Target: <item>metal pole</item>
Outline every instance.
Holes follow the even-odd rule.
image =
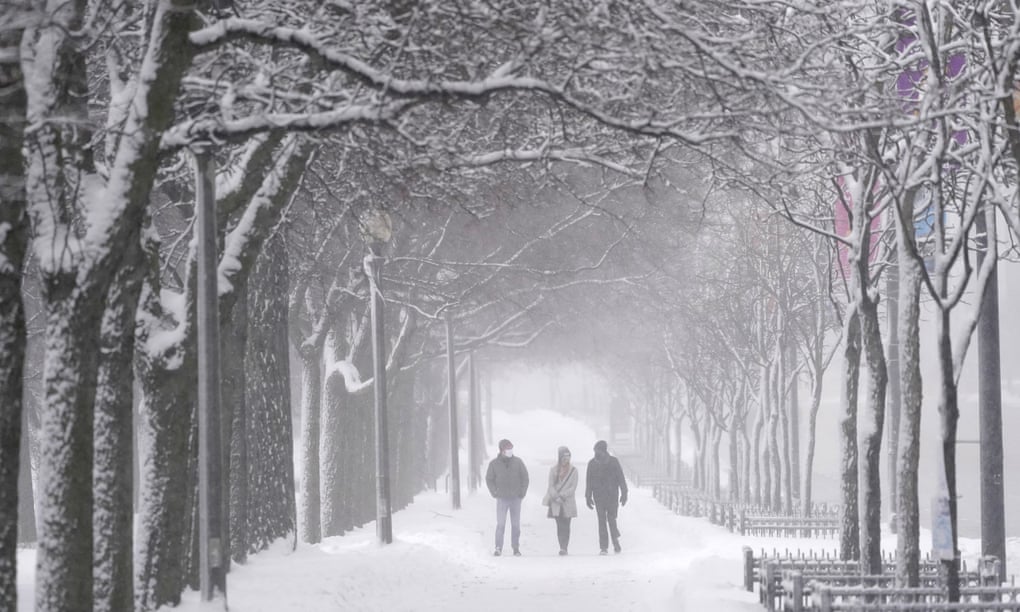
[[[215,159],[207,149],[202,148],[193,152],[196,160],[197,238],[198,272],[197,295],[199,482],[199,529],[200,587],[202,600],[211,601],[218,590],[226,598],[226,583],[224,565],[222,506],[222,471],[220,407],[218,288],[218,254],[216,242]]]
[[[480,457],[481,433],[481,418],[478,393],[477,374],[473,350],[468,356],[469,376],[469,412],[470,416],[469,427],[470,434],[469,439],[469,449],[470,471],[469,490],[473,492],[480,486],[480,478],[479,468],[481,461]]]
[[[377,476],[376,481],[377,502],[376,506],[377,524],[377,538],[382,545],[392,543],[391,503],[390,498],[387,405],[386,388],[386,354],[384,330],[384,307],[380,284],[382,267],[385,260],[378,252],[378,243],[372,243],[371,252],[365,259],[365,266],[370,280],[374,378],[375,436]]]
[[[450,469],[450,487],[453,509],[461,509],[459,458],[459,443],[458,420],[456,398],[457,391],[456,386],[456,370],[452,328],[450,315],[448,311],[445,316],[447,351],[448,379],[448,398],[450,429],[450,458],[451,462]]]
[[[981,489],[981,530],[982,556],[995,556],[1000,560],[999,571],[999,582],[1005,581],[1006,571],[1004,513],[1002,427],[997,262],[992,262],[993,269],[985,289],[977,328],[978,344],[978,373]],[[988,223],[995,223],[994,208],[990,208],[987,214],[977,214],[977,262],[979,270],[986,255],[996,258],[995,245],[988,245],[987,236]]]

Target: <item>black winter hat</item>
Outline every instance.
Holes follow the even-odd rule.
[[[513,448],[513,444],[507,439],[501,439],[498,444],[499,451],[504,451],[504,450]]]
[[[600,440],[595,443],[593,449],[597,452],[601,451],[606,453],[608,446],[606,440]]]

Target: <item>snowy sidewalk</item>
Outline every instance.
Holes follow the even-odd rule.
[[[411,507],[394,515],[394,545],[377,546],[372,524],[346,537],[328,539],[320,547],[300,546],[294,553],[281,548],[253,557],[247,566],[233,570],[228,584],[230,609],[235,612],[308,611],[316,610],[453,612],[482,610],[496,612],[534,610],[693,611],[711,609],[717,612],[760,610],[756,596],[741,590],[741,540],[701,520],[674,516],[654,500],[647,489],[635,489],[620,516],[623,553],[599,557],[594,513],[582,507],[574,525],[569,556],[558,557],[554,522],[544,516],[537,493],[530,494],[522,512],[522,557],[491,557],[495,503],[483,492],[465,497],[462,510],[452,513],[447,495],[426,493]],[[190,592],[184,610],[205,612],[216,607],[200,606]]]
[[[599,557],[594,513],[581,504],[579,517],[574,522],[569,556],[558,557],[554,521],[546,518],[534,485],[522,508],[522,557],[491,557],[495,503],[484,491],[464,496],[462,510],[453,512],[447,495],[424,492],[412,506],[394,515],[394,544],[383,547],[376,543],[373,523],[344,537],[329,538],[319,546],[301,545],[294,552],[287,542],[250,558],[247,566],[234,566],[228,578],[229,607],[232,612],[401,611],[425,612],[558,610],[562,612],[585,611],[760,611],[756,596],[741,589],[741,539],[703,520],[674,516],[652,498],[649,489],[632,489],[629,503],[620,512],[622,554]],[[32,610],[30,574],[35,551],[25,550],[19,554],[19,568],[27,568],[19,592],[19,610]],[[210,612],[223,609],[222,603],[200,604],[195,592],[186,592],[180,612]]]
[[[228,577],[229,609],[233,612],[390,611],[441,612],[473,611],[761,611],[756,595],[743,591],[741,547],[746,542],[756,547],[769,542],[743,539],[701,519],[676,516],[653,499],[649,488],[632,487],[628,504],[620,510],[622,554],[599,557],[594,513],[583,506],[583,473],[595,435],[577,421],[544,410],[510,416],[497,412],[496,436],[512,439],[531,476],[531,486],[522,506],[522,557],[492,557],[495,503],[484,489],[463,495],[462,510],[452,511],[448,495],[432,492],[420,493],[413,505],[393,515],[394,544],[382,547],[375,542],[374,523],[343,537],[329,538],[319,545],[300,545],[293,551],[289,542],[249,558],[246,566],[235,566]],[[540,504],[555,450],[562,443],[572,447],[576,465],[582,471],[582,485],[578,493],[579,517],[573,521],[570,555],[560,558],[553,522]],[[22,551],[19,556],[19,610],[30,611],[34,551]],[[223,602],[199,603],[197,593],[186,592],[180,611],[210,612],[223,609]]]

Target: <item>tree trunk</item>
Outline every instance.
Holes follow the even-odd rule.
[[[21,149],[26,119],[26,99],[19,52],[22,28],[7,26],[8,18],[15,24],[21,22],[21,15],[15,14],[29,8],[17,2],[9,2],[0,11],[0,43],[0,57],[11,59],[0,60],[0,227],[6,228],[0,240],[0,294],[0,610],[13,610],[17,609],[16,560],[19,519],[19,471],[31,472],[30,466],[21,465],[29,440],[22,438],[23,424],[23,375],[26,344],[26,324],[21,292],[21,277],[28,238],[24,166]]]
[[[225,548],[232,560],[238,563],[246,562],[248,549],[247,510],[249,503],[248,480],[248,439],[246,435],[248,412],[245,395],[248,383],[244,357],[248,339],[248,292],[246,283],[242,286],[235,286],[237,297],[230,312],[220,312],[221,423],[226,433],[223,440],[223,456],[222,473],[227,476],[228,495],[223,496],[224,508],[222,519],[226,529]]]
[[[802,500],[802,514],[807,517],[811,515],[813,500],[812,496],[813,490],[813,465],[815,452],[817,415],[821,403],[822,387],[822,379],[824,375],[821,365],[821,342],[815,350],[813,367],[814,371],[812,378],[812,396],[809,416],[807,449],[804,467],[804,475]]]
[[[799,390],[799,375],[797,367],[797,354],[796,347],[791,343],[787,352],[786,367],[787,377],[790,383],[788,400],[789,414],[789,427],[788,425],[790,451],[789,455],[791,488],[791,494],[794,499],[802,497],[801,484],[800,443],[800,413]],[[792,498],[790,502],[792,508]]]
[[[721,499],[721,468],[719,450],[723,429],[716,427],[713,436],[711,451],[712,475],[710,485],[710,490],[712,498],[716,500]]]
[[[767,452],[763,454],[761,444],[763,434],[765,417],[765,406],[759,406],[759,410],[755,420],[752,439],[753,445],[752,452],[748,458],[748,462],[753,465],[754,482],[753,491],[753,504],[758,507],[764,503],[765,493],[768,489],[768,470],[766,469],[764,475],[762,473],[762,464],[767,463]]]
[[[704,481],[702,467],[704,454],[703,453],[703,436],[695,419],[692,416],[690,425],[695,446],[695,453],[693,471],[693,480],[692,485],[699,490],[703,490],[704,486]]]
[[[674,479],[678,481],[682,480],[684,475],[683,471],[682,450],[682,425],[683,419],[678,416],[673,422],[675,442],[675,452],[674,465],[672,469],[672,475]]]
[[[18,543],[35,543],[37,539],[34,486],[31,446],[32,442],[32,431],[27,406],[22,409],[22,419],[21,442],[18,487]]]
[[[793,512],[793,459],[792,426],[789,411],[793,409],[786,394],[786,384],[788,376],[789,365],[787,361],[787,353],[781,341],[777,353],[779,367],[777,368],[776,407],[780,414],[781,419],[783,443],[782,454],[783,500],[783,513],[790,516]]]
[[[349,498],[355,500],[356,527],[360,527],[376,519],[376,483],[375,476],[377,472],[374,444],[374,406],[372,393],[370,388],[352,396],[355,410],[353,413],[357,419],[355,426],[350,431],[356,438],[351,445],[357,458],[349,466],[351,470],[351,477],[349,485],[353,489]]]
[[[91,563],[82,563],[80,559],[92,559],[93,509],[93,426],[98,355],[95,350],[103,307],[95,295],[97,286],[81,294],[73,288],[77,273],[48,274],[44,281],[47,315],[45,383],[46,401],[41,414],[41,438],[44,442],[39,469],[40,488],[39,505],[40,537],[37,552],[37,566],[45,571],[37,572],[36,589],[37,611],[70,609],[93,600],[93,568]]]
[[[779,386],[777,378],[778,365],[774,364],[768,368],[768,394],[769,412],[767,435],[771,485],[769,501],[769,507],[776,512],[782,510],[783,462],[783,454],[780,449],[779,440],[779,433],[781,421],[780,416],[781,411]]]
[[[346,421],[350,420],[349,413],[353,410],[350,397],[346,390],[343,376],[339,372],[333,371],[326,377],[322,401],[322,408],[320,448],[320,462],[321,536],[326,537],[342,535],[347,530],[350,523],[349,512],[345,506],[346,498],[342,491],[345,456],[349,450],[345,442]],[[336,339],[327,340],[327,347],[325,351],[327,363],[333,363],[339,352],[335,344]],[[335,330],[329,335],[336,336]]]
[[[840,557],[844,560],[860,560],[858,496],[857,404],[859,379],[861,330],[859,317],[855,305],[851,305],[847,312],[843,337],[845,364],[843,383],[842,412],[840,424],[841,442],[841,498],[842,508],[840,542]]]
[[[742,495],[740,501],[745,504],[749,504],[753,503],[753,498],[751,486],[751,463],[757,464],[757,460],[752,461],[753,457],[750,440],[746,431],[746,422],[741,425],[741,437],[742,443],[740,447],[740,453],[741,467],[743,476],[742,481]]]
[[[320,491],[320,451],[322,388],[322,346],[314,345],[303,345],[301,351],[302,377],[302,393],[301,397],[302,431],[301,436],[302,450],[302,539],[307,543],[318,543],[322,539]]]
[[[88,146],[88,92],[85,56],[74,33],[83,29],[87,3],[81,0],[62,4],[21,45],[35,54],[22,65],[31,65],[34,73],[25,76],[38,84],[29,91],[28,118],[41,128],[32,132],[26,184],[38,239],[58,250],[40,255],[47,321],[45,384],[46,401],[42,412],[40,467],[39,545],[37,550],[36,607],[38,611],[80,609],[93,601],[92,532],[92,434],[98,361],[96,353],[105,297],[129,243],[141,226],[157,165],[161,133],[171,120],[180,79],[191,60],[193,47],[186,42],[194,14],[160,5],[153,20],[140,80],[109,173],[112,178],[92,202],[82,202],[76,195],[88,191],[68,179],[103,180],[91,173]],[[99,239],[88,247],[89,259],[77,255],[87,251],[66,247],[77,235],[66,223],[84,208],[88,214],[93,201],[114,214],[96,217],[88,235]]]
[[[390,390],[387,404],[390,414],[391,445],[392,454],[395,460],[391,462],[392,476],[392,499],[394,511],[402,509],[413,500],[413,496],[419,489],[420,482],[416,474],[416,464],[421,461],[416,457],[414,422],[415,415],[413,377],[406,374],[394,373],[386,379]],[[478,440],[480,446],[483,442],[481,411],[479,405],[477,414]],[[484,453],[484,448],[479,448],[476,455],[480,463]]]
[[[93,473],[95,496],[93,527],[95,577],[94,588],[94,610],[113,612],[132,609],[134,600],[133,577],[133,503],[134,465],[133,442],[133,376],[125,374],[133,371],[135,336],[135,323],[144,268],[133,264],[121,268],[111,286],[103,319],[94,421],[95,440]],[[137,239],[128,244],[125,261],[137,261],[143,253]]]
[[[920,366],[919,317],[920,313],[919,302],[921,286],[920,265],[907,256],[901,256],[899,262],[900,281],[899,286],[899,325],[901,332],[901,354],[899,363],[901,386],[901,415],[897,463],[898,478],[897,499],[897,581],[900,586],[919,587],[920,557],[918,480],[923,387]],[[898,252],[903,254],[905,249],[901,248]]]
[[[941,391],[938,407],[941,429],[941,440],[949,507],[953,551],[954,557],[958,557],[958,510],[956,476],[956,442],[959,413],[956,384],[954,374],[950,328],[950,313],[942,309],[938,315],[939,322],[938,341],[938,352],[941,380]],[[958,602],[960,598],[959,569],[957,558],[943,560],[947,578],[948,602]]]
[[[864,489],[860,494],[863,516],[861,522],[861,551],[864,571],[873,575],[882,573],[881,535],[881,513],[882,509],[880,460],[883,433],[887,372],[876,302],[862,296],[861,305],[861,332],[864,354],[868,364],[869,381],[868,398],[865,414],[871,419],[863,440],[863,464],[861,468],[861,479]]]
[[[248,300],[248,329],[245,370],[254,376],[246,387],[245,404],[248,416],[246,420],[247,458],[246,474],[249,496],[246,515],[249,554],[266,549],[275,539],[295,536],[295,516],[292,413],[290,399],[289,343],[288,338],[288,259],[282,235],[276,234],[267,241],[251,272]]]
[[[450,416],[445,394],[438,391],[446,388],[445,379],[447,375],[444,363],[435,362],[428,372],[422,370],[418,375],[420,384],[425,386],[424,394],[430,410],[429,418],[428,445],[429,469],[427,479],[435,484],[437,491],[439,487],[438,479],[450,471]]]
[[[166,604],[177,606],[185,584],[185,572],[190,545],[192,509],[195,496],[191,471],[192,432],[196,425],[197,379],[193,327],[182,321],[184,328],[179,344],[172,346],[168,355],[140,352],[137,362],[144,398],[139,410],[142,416],[141,431],[141,487],[138,534],[139,562],[136,568],[136,610],[149,611]],[[162,321],[162,312],[152,284],[143,289],[142,308],[151,320]],[[149,334],[158,330],[145,330],[138,345],[146,346]],[[191,301],[187,309],[193,312],[195,305]]]
[[[738,432],[739,423],[735,415],[731,419],[729,430],[728,443],[729,466],[728,479],[729,501],[736,503],[740,501],[740,469],[738,445],[739,437],[739,430]]]

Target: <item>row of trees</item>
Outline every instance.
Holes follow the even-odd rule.
[[[301,526],[307,541],[343,532],[371,516],[361,502],[374,466],[367,442],[367,290],[360,233],[374,210],[388,209],[396,230],[384,276],[389,318],[392,421],[399,506],[444,468],[428,458],[442,437],[439,321],[452,316],[460,350],[493,344],[561,349],[569,338],[646,408],[646,427],[662,432],[687,424],[698,446],[697,483],[721,491],[721,439],[728,436],[730,495],[779,508],[810,507],[811,444],[801,473],[794,380],[806,370],[812,382],[810,424],[819,407],[822,374],[833,356],[828,331],[843,329],[843,553],[877,567],[880,494],[878,466],[888,375],[879,317],[879,280],[894,261],[897,269],[903,415],[898,449],[901,580],[917,581],[917,455],[920,409],[918,301],[924,288],[939,312],[940,405],[948,496],[955,525],[956,382],[977,316],[976,308],[951,339],[950,318],[968,287],[979,297],[998,257],[973,265],[973,234],[982,218],[989,245],[1000,217],[1017,233],[1015,114],[1010,93],[1020,40],[1016,7],[998,2],[908,2],[878,6],[858,0],[797,5],[753,2],[499,2],[235,3],[233,7],[166,0],[138,6],[110,0],[5,4],[0,22],[2,313],[0,511],[0,605],[14,607],[14,547],[26,335],[21,284],[29,262],[38,272],[44,357],[37,451],[38,610],[63,610],[91,601],[96,609],[152,609],[176,601],[194,571],[196,324],[193,190],[187,149],[214,150],[220,239],[219,292],[230,483],[230,552],[236,559]],[[301,356],[301,496],[295,506],[286,337]],[[135,436],[139,456],[138,557],[133,559],[130,507]],[[934,234],[922,245],[913,231],[915,218],[931,214]],[[923,267],[924,248],[934,253],[933,273]],[[863,357],[867,396],[857,398]],[[131,382],[143,398],[135,416]],[[547,205],[513,207],[515,198]],[[857,449],[857,420],[866,434]]]
[[[759,91],[765,108],[782,108],[786,129],[763,142],[738,141],[739,154],[714,147],[710,165],[719,193],[704,197],[706,222],[720,225],[691,239],[677,263],[687,275],[664,269],[648,291],[655,293],[636,322],[651,322],[641,357],[629,359],[630,391],[650,441],[668,445],[664,432],[684,420],[698,448],[694,481],[711,493],[720,491],[719,439],[729,435],[729,496],[789,512],[799,498],[804,510],[810,508],[815,416],[819,405],[822,375],[838,349],[843,383],[840,424],[843,519],[842,555],[863,559],[872,574],[880,571],[879,526],[882,498],[879,461],[885,436],[896,471],[885,496],[893,496],[899,523],[898,577],[905,584],[918,584],[918,469],[922,396],[920,302],[929,299],[936,315],[936,335],[931,341],[938,365],[932,396],[938,409],[944,473],[940,475],[956,544],[956,434],[960,375],[997,261],[1010,253],[995,231],[1004,221],[1013,236],[1017,227],[1017,129],[1013,90],[1016,55],[1017,7],[993,2],[953,3],[901,3],[884,7],[839,2],[826,8],[829,15],[757,5],[732,13],[754,33],[740,41],[677,33],[694,40],[720,81]],[[806,373],[811,383],[806,464],[800,478],[796,381]],[[889,413],[894,430],[885,435],[887,404],[903,406]],[[952,577],[957,569],[951,550],[944,560]],[[671,330],[655,350],[655,330]],[[886,356],[887,334],[900,353]],[[803,36],[814,22],[822,36]],[[883,322],[880,301],[892,304]]]

